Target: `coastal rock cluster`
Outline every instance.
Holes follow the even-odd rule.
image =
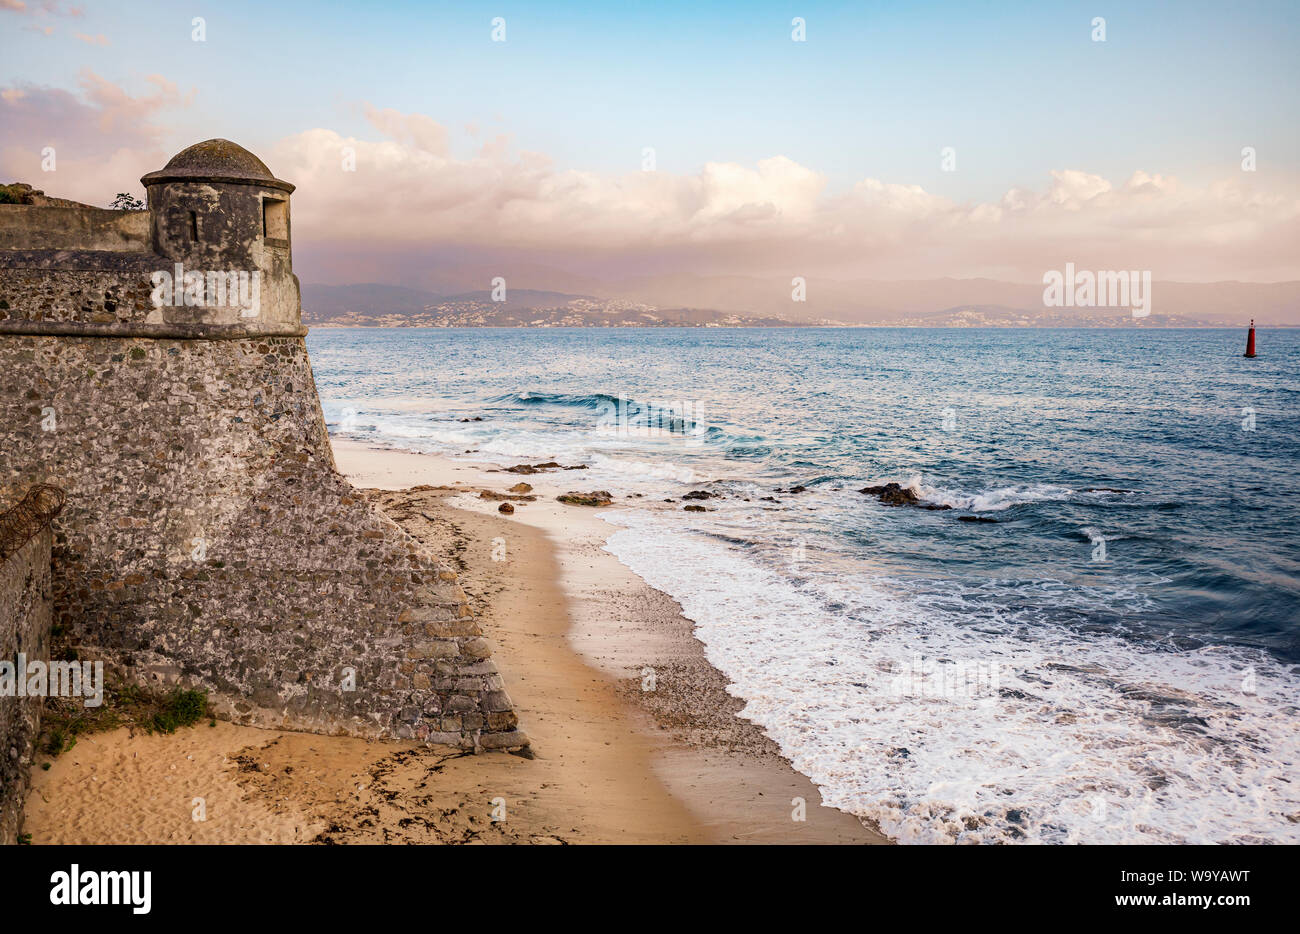
[[[521,474],[531,474],[542,473],[551,470],[584,470],[588,469],[586,465],[563,466],[554,461],[535,464],[520,464],[505,468],[506,472]]]
[[[612,505],[613,496],[609,491],[597,490],[586,493],[570,492],[556,497],[558,501],[567,505],[601,507]]]

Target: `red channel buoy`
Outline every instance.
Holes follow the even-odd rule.
[[[1255,326],[1252,318],[1248,334],[1246,351],[1243,356],[1247,358],[1252,358],[1256,357],[1255,337]]]

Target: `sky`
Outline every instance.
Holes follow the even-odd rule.
[[[1300,276],[1300,3],[976,3],[304,3],[0,0],[0,181],[25,180],[53,194],[105,205],[118,190],[143,194],[137,179],[191,142],[222,136],[246,146],[299,188],[293,199],[295,266],[304,281],[349,282],[383,278],[417,286],[448,270],[557,269],[589,276],[806,274],[869,279],[972,277],[1033,281],[1052,268],[1151,269],[1156,279],[1278,281]],[[54,146],[56,170],[42,173],[42,151]],[[1254,171],[1242,169],[1245,147],[1254,150]],[[504,22],[504,41],[494,41],[495,18]]]

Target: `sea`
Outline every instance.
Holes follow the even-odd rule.
[[[1260,330],[1258,358],[1244,359],[1244,329],[1016,329],[832,328],[432,329],[314,329],[307,341],[330,433],[378,445],[503,466],[550,461],[588,469],[566,475],[575,490],[610,490],[608,550],[645,581],[675,598],[750,718],[820,787],[826,804],[861,817],[901,843],[1300,843],[1300,330]],[[891,506],[863,488],[891,483],[912,503]]]

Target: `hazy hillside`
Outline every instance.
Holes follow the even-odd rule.
[[[1252,318],[1264,325],[1300,325],[1300,282],[1264,283],[1153,283],[1149,318],[1133,319],[1129,310],[1117,308],[1046,308],[1042,301],[1043,286],[986,279],[945,279],[891,282],[808,280],[806,302],[792,302],[789,280],[736,277],[660,277],[605,283],[596,294],[521,288],[508,289],[506,303],[492,302],[490,289],[443,294],[400,286],[376,284],[303,286],[304,319],[310,324],[365,324],[385,326],[554,326],[558,324],[598,326],[661,326],[671,320],[693,326],[750,324],[778,326],[790,323],[823,323],[952,326],[1185,326],[1244,325]]]
[[[898,281],[807,279],[805,302],[792,302],[790,278],[708,277],[674,277],[643,278],[613,283],[602,293],[667,306],[695,306],[798,319],[833,319],[854,323],[888,323],[965,306],[998,306],[1023,310],[1035,318],[1049,319],[1062,312],[1101,317],[1112,317],[1118,309],[1051,309],[1043,307],[1041,283],[1013,283],[983,278]],[[1152,285],[1151,315],[1243,324],[1253,317],[1261,324],[1300,324],[1300,282],[1260,283],[1231,282],[1193,283],[1155,281]]]
[[[439,295],[424,290],[374,283],[347,285],[326,285],[302,284],[301,291],[304,320],[309,323],[320,323],[352,312],[360,314],[408,314],[422,311],[427,306],[442,299]]]
[[[1229,323],[1222,318],[1207,319],[1155,313],[1135,318],[1130,311],[1111,308],[1042,308],[1030,309],[993,305],[962,305],[940,311],[922,314],[889,316],[883,323],[888,325],[934,327],[1031,327],[1054,328],[1083,327],[1154,328],[1165,327],[1207,327],[1222,326]]]
[[[516,309],[551,308],[563,306],[574,300],[595,300],[596,296],[584,294],[574,294],[522,288],[513,290],[508,288],[506,292],[507,304]],[[442,296],[434,304],[477,302],[481,303],[493,302],[492,290],[478,290]]]

